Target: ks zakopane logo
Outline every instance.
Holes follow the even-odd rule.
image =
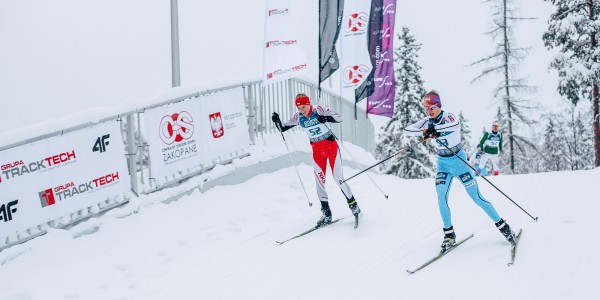
[[[361,13],[353,13],[346,16],[344,22],[344,30],[348,33],[352,33],[365,32],[367,28],[368,22],[368,14],[363,12],[359,12]]]
[[[344,76],[343,78],[345,83],[354,85],[358,84],[364,80],[368,75],[370,71],[370,68],[365,65],[356,65],[354,66],[347,66],[344,70]]]
[[[189,139],[193,136],[194,128],[192,116],[186,111],[181,112],[170,115],[164,116],[161,120],[159,130],[159,135],[161,139],[165,144],[169,145],[175,142],[180,142]]]

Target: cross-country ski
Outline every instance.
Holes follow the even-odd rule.
[[[315,226],[297,235],[282,241],[276,241],[279,245],[283,244],[291,240],[296,239],[303,236],[315,231],[331,225],[345,218],[338,218],[326,224],[320,225]]]
[[[406,270],[409,274],[413,274],[429,265],[443,257],[447,254],[455,249],[463,243],[468,240],[475,236],[472,234],[460,241],[455,244],[450,248],[449,249],[440,251],[438,255],[427,261],[423,264],[415,269],[411,270]]]
[[[508,264],[506,265],[510,266],[513,265],[515,260],[518,244],[520,240],[521,236],[523,230],[521,228],[515,238],[515,242],[511,244],[511,258]]]

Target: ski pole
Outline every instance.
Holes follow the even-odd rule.
[[[302,187],[305,194],[307,200],[309,204],[309,207],[312,207],[312,204],[309,198],[302,180],[295,164],[295,162],[291,154],[289,147],[285,138],[283,132],[279,126],[279,125],[277,122],[275,125],[280,132],[285,144],[288,154],[293,165],[297,175]]]
[[[454,156],[458,158],[481,177],[507,198],[520,209],[524,212],[535,221],[537,222],[538,217],[534,217],[514,201],[507,195],[484,176],[480,175],[482,174],[474,168],[469,164],[454,151],[445,144],[436,139],[436,142],[442,145],[447,149],[452,152]]]
[[[408,150],[423,143],[430,138],[424,138],[424,139],[419,142],[419,143],[414,145],[410,147],[406,147],[401,149],[397,152],[396,153],[391,155],[375,164],[369,167],[350,177],[342,181],[339,183],[343,183],[365,172],[382,163],[394,157],[399,154],[404,153]]]
[[[342,145],[342,146],[350,156],[355,162],[357,161],[352,155],[348,149],[347,149],[342,141],[338,139],[336,135],[333,132],[327,125],[323,123],[329,130],[331,132],[335,139],[339,141]],[[373,184],[380,192],[387,200],[389,196],[389,195],[386,194],[376,183],[369,175],[368,172],[366,175],[370,180]],[[341,181],[340,184],[344,182],[346,181]]]

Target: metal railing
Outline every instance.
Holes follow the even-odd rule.
[[[148,151],[148,144],[144,137],[144,132],[142,124],[144,112],[149,109],[186,100],[221,91],[242,87],[244,91],[244,95],[247,111],[249,132],[251,143],[255,144],[257,136],[263,138],[268,134],[274,134],[278,132],[271,119],[271,114],[276,111],[283,116],[290,117],[297,111],[293,101],[297,93],[303,93],[310,96],[312,104],[317,104],[327,107],[343,115],[343,122],[330,127],[339,139],[356,145],[375,155],[375,143],[374,128],[371,122],[367,118],[363,108],[358,108],[357,120],[354,119],[354,103],[327,91],[323,91],[318,95],[317,84],[299,79],[290,79],[263,87],[261,81],[237,84],[219,88],[180,95],[169,100],[136,110],[102,118],[97,122],[92,123],[78,124],[72,127],[30,138],[8,145],[0,147],[0,151],[35,142],[44,139],[57,136],[103,122],[116,121],[120,122],[126,149],[126,155],[131,181],[131,190],[137,195],[141,193],[147,194],[167,187],[176,185],[192,177],[203,173],[219,164],[226,164],[234,159],[250,155],[243,150],[238,153],[228,153],[219,158],[209,165],[193,166],[159,185],[153,183],[150,171],[150,161]],[[81,218],[74,218],[67,224],[59,225],[65,227],[127,202],[127,198],[123,203],[115,203],[101,207],[99,212],[88,214]],[[22,242],[44,233],[43,229],[37,233],[23,236],[17,241],[0,246],[0,250]],[[51,225],[52,221],[47,223],[52,227],[60,227]]]
[[[273,84],[263,88],[260,81],[249,83],[246,86],[247,105],[249,114],[250,132],[252,140],[258,135],[262,137],[266,133],[272,133],[277,130],[271,120],[271,113],[276,111],[283,116],[290,116],[297,111],[294,105],[295,94],[303,93],[309,96],[312,104],[318,104],[329,108],[341,114],[344,121],[331,128],[338,138],[361,147],[370,153],[375,155],[375,143],[374,128],[371,122],[367,118],[364,108],[358,108],[357,119],[354,121],[354,103],[327,91],[322,90],[319,98],[316,84],[298,79],[291,79]]]

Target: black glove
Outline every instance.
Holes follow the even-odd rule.
[[[333,117],[329,116],[327,116],[319,115],[318,117],[317,115],[317,120],[321,123],[331,122],[336,123],[335,119]]]
[[[423,136],[425,138],[434,138],[434,139],[439,137],[440,135],[440,133],[436,131],[434,127],[432,126],[425,130],[424,129]]]
[[[275,126],[278,130],[283,132],[282,127],[283,127],[279,116],[277,112],[273,112],[272,116],[272,120],[275,124]]]
[[[280,117],[279,116],[277,112],[273,112],[272,117],[272,121],[275,123],[281,123]]]

